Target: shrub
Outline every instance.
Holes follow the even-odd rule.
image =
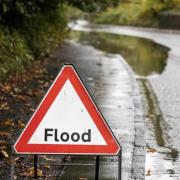
[[[0,27],[0,65],[0,77],[1,79],[10,72],[19,72],[25,65],[29,64],[33,57],[27,45],[25,40],[23,38],[19,33],[15,31],[11,32],[6,28],[3,28],[1,25]]]
[[[32,59],[38,58],[45,55],[51,51],[60,44],[61,44],[63,40],[67,33],[66,26],[65,14],[65,10],[63,6],[59,2],[59,0],[47,1],[49,0],[36,0],[38,1],[30,0],[11,0],[13,1],[2,0],[0,3],[0,78],[4,77],[11,72],[18,72],[25,66],[30,63],[31,63]]]
[[[95,15],[92,19],[93,22],[98,23],[117,24],[126,25],[130,25],[151,26],[155,26],[155,27],[159,26],[158,18],[158,14],[161,12],[165,11],[176,12],[180,11],[180,1],[178,0],[143,0],[141,1],[132,1],[120,3],[116,8],[112,7],[109,8],[105,11],[101,13]]]
[[[132,25],[140,25],[147,26],[153,23],[155,27],[156,23],[154,20],[155,11],[154,13],[154,11],[143,8],[142,4],[138,3],[122,3],[116,8],[108,8],[107,11],[103,12],[99,14],[95,15],[95,18],[93,18],[93,22],[98,23],[106,23],[113,24]]]

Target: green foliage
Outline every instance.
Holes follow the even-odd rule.
[[[21,69],[32,61],[32,59],[38,58],[47,54],[60,44],[61,44],[63,40],[67,33],[66,27],[65,12],[65,8],[61,4],[59,0],[51,0],[53,1],[45,0],[11,0],[13,1],[5,0],[1,0],[0,3],[0,78],[4,77],[11,72],[19,72]]]
[[[12,32],[9,32],[9,30],[2,27],[0,27],[0,69],[0,78],[4,77],[10,72],[17,72],[21,70],[25,65],[29,64],[32,59],[32,55],[27,46],[25,41],[23,37],[19,35],[16,31]]]
[[[176,11],[180,10],[180,1],[178,0],[141,0],[137,1],[132,1],[121,3],[116,7],[111,7],[109,8],[105,11],[101,13],[97,14],[92,18],[95,23],[104,23],[115,24],[130,25],[151,26],[155,26],[155,27],[159,25],[158,19],[158,15],[160,12],[167,11]]]
[[[46,14],[38,14],[34,20],[24,25],[26,27],[18,30],[24,35],[28,45],[35,57],[38,57],[48,53],[53,49],[59,44],[62,43],[63,40],[66,35],[66,21],[64,17],[64,8],[63,6],[59,6],[59,8],[49,12]]]
[[[154,21],[154,16],[155,12],[151,10],[145,10],[142,5],[143,4],[137,3],[122,3],[124,4],[120,4],[118,7],[114,8],[108,8],[107,11],[101,13],[96,15],[93,19],[94,22],[97,23],[105,23],[114,24],[131,25],[140,25],[147,26],[153,23],[156,25],[156,21]]]
[[[65,12],[67,12],[65,14],[65,18],[69,21],[76,20],[82,18],[87,14],[78,8],[77,7],[65,4],[63,7]]]
[[[51,0],[53,1],[45,0],[5,0],[1,0],[0,3],[0,16],[1,22],[7,25],[11,25],[18,26],[20,22],[21,24],[26,21],[31,20],[37,16],[39,14],[47,14],[47,12],[53,11],[57,9],[59,4],[60,0]]]
[[[97,12],[105,10],[108,7],[114,7],[118,5],[118,4],[121,0],[95,0],[97,1],[93,0],[81,0],[83,1],[79,0],[66,0],[66,2],[67,2],[71,5],[76,7],[84,11],[89,12],[93,12],[97,11]]]
[[[174,7],[175,5],[174,10],[180,12],[180,1],[178,0],[173,0],[174,2]]]

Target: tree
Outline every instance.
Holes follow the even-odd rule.
[[[100,11],[104,10],[109,7],[117,6],[121,0],[102,0],[104,1],[100,0],[68,0],[65,2],[67,2],[71,5],[76,6],[78,8],[82,9],[83,11],[92,12],[96,11]]]

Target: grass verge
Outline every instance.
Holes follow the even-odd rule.
[[[180,12],[180,1],[178,0],[166,0],[168,1],[162,3],[161,1],[149,0],[145,0],[143,1],[132,1],[121,3],[115,8],[107,8],[107,10],[103,12],[98,13],[93,16],[92,19],[93,22],[99,24],[114,24],[125,25],[142,26],[155,27],[159,27],[159,19],[158,17],[159,13],[166,12],[166,11],[171,12],[176,12],[174,13]]]

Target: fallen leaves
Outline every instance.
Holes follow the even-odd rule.
[[[6,126],[14,126],[14,121],[13,120],[8,118],[9,119],[5,119],[1,124],[1,125]]]
[[[146,174],[146,176],[151,176],[151,170],[149,168]]]
[[[157,150],[153,148],[149,148],[148,150],[147,148],[147,153],[153,153],[157,152]]]
[[[44,160],[48,161],[52,161],[55,162],[55,159],[49,158],[46,156],[41,156]]]
[[[22,156],[19,156],[14,159],[15,163],[17,161],[21,161],[26,158]]]
[[[8,144],[8,142],[4,140],[0,140],[0,145],[6,145]],[[2,147],[3,146],[1,146],[1,147]]]
[[[51,170],[51,166],[49,165],[44,165],[43,167],[49,170]]]
[[[16,157],[14,160],[15,162],[20,160],[20,157]]]
[[[25,171],[25,172],[20,173],[20,176],[29,177],[33,177],[34,175],[34,167],[28,167],[30,168],[26,168]],[[38,177],[42,177],[43,175],[43,171],[42,170],[38,168],[37,171],[37,173]]]
[[[42,61],[38,61],[33,63],[32,67],[29,67],[20,74],[16,74],[10,75],[8,79],[4,82],[0,82],[0,158],[5,165],[5,172],[9,167],[12,162],[10,157],[13,153],[11,153],[12,146],[12,142],[14,142],[20,131],[19,130],[24,128],[26,124],[26,121],[35,110],[34,108],[38,105],[41,98],[42,98],[50,84],[51,79],[54,79],[54,70],[49,74],[45,63],[44,65]],[[19,177],[20,175],[26,177],[34,177],[34,167],[28,167],[33,165],[28,163],[34,161],[27,156],[16,156],[12,158],[15,165],[17,174],[14,177],[14,179],[24,179]],[[56,161],[56,159],[54,158],[44,156],[43,162],[47,162],[47,166],[41,167],[38,171],[38,175],[39,177],[43,176],[43,180],[47,176],[49,171],[51,167],[48,163]],[[5,173],[8,174],[8,171]]]
[[[10,84],[6,84],[4,85],[2,90],[6,92],[10,92],[12,90],[12,86],[8,85]]]
[[[146,119],[147,118],[151,118],[150,119],[155,117],[154,114],[152,114],[148,113],[150,114],[145,114]]]
[[[15,87],[13,88],[15,93],[18,94],[22,93],[22,89],[18,88],[19,87]]]
[[[0,131],[0,137],[5,136],[10,137],[10,133],[5,131]]]
[[[4,150],[7,149],[7,146],[4,146],[4,145],[0,146],[0,150]],[[1,145],[1,144],[0,144]]]
[[[1,156],[5,158],[8,158],[9,157],[8,153],[4,150],[1,150],[0,153]]]
[[[0,109],[4,109],[5,110],[9,109],[8,104],[7,102],[1,102],[0,105]]]
[[[24,101],[28,98],[25,96],[20,94],[18,95],[12,95],[17,99],[23,101]]]
[[[18,120],[18,127],[19,129],[23,129],[26,125],[20,120]]]

